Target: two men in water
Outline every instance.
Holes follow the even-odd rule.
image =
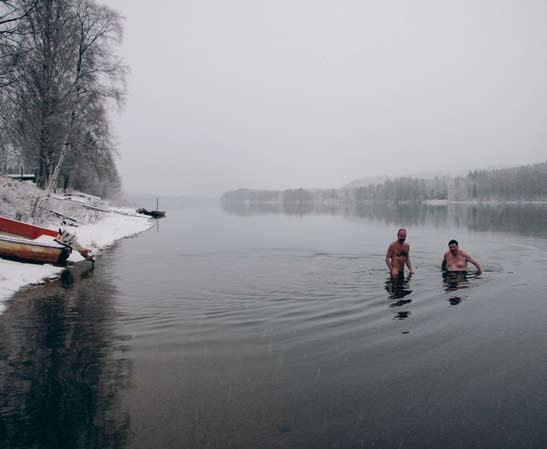
[[[397,234],[397,240],[390,244],[387,251],[385,260],[393,279],[403,275],[405,265],[409,268],[410,274],[414,273],[409,254],[410,250],[409,245],[406,241],[407,233],[406,229],[400,228]],[[449,250],[444,254],[442,262],[442,270],[452,272],[467,272],[467,262],[472,263],[477,269],[477,274],[480,275],[483,271],[481,265],[470,255],[466,252],[459,249],[457,240],[450,240],[449,245]]]

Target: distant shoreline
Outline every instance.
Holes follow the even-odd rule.
[[[462,201],[435,200],[425,200],[420,203],[423,204],[433,206],[441,206],[453,204],[478,205],[494,205],[517,204],[547,204],[547,200],[484,200]]]

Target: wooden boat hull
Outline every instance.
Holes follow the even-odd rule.
[[[27,240],[0,236],[0,257],[14,260],[44,264],[65,265],[70,253],[70,249],[61,245],[57,245],[33,242],[32,240]]]
[[[33,225],[3,217],[0,217],[0,232],[10,234],[9,236],[0,235],[0,257],[20,261],[45,264],[46,263],[60,265],[65,265],[70,253],[70,248],[63,246],[52,241],[51,242],[35,241],[42,236],[57,237],[58,233],[50,229]]]

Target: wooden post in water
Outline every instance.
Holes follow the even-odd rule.
[[[159,231],[159,216],[156,220],[156,229],[158,233]],[[156,207],[156,211],[159,211],[159,198],[157,195]]]

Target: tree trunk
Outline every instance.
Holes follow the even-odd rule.
[[[68,141],[72,133],[73,128],[76,120],[76,111],[72,109],[70,121],[66,132],[64,137],[62,146],[56,166],[50,179],[46,190],[49,191],[55,190],[57,186],[58,180],[65,157],[66,156],[67,148],[70,145]],[[79,87],[76,91],[79,92]]]
[[[69,144],[67,141],[68,136],[71,132],[67,132],[67,135],[62,146],[57,164],[50,179],[46,190],[49,192],[55,191],[58,182],[58,178],[60,173]]]

